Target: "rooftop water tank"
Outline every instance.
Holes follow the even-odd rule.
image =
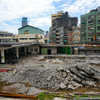
[[[27,17],[23,17],[22,20],[22,27],[29,25],[28,24]]]

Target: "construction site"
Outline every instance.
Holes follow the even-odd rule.
[[[45,42],[44,36],[44,32],[42,29],[29,25],[28,24],[27,17],[23,17],[22,20],[22,24],[21,28],[18,29],[18,34],[17,36],[12,33],[11,33],[0,31],[0,54],[1,58],[0,59],[0,100],[4,100],[2,99],[9,100],[100,100],[100,43],[94,44],[96,40],[95,34],[92,38],[88,37],[88,35],[85,42],[84,33],[82,39],[83,43],[80,43],[80,37],[78,36],[81,36],[79,31],[80,29],[77,25],[78,20],[77,17],[70,17],[67,12],[64,13],[61,11],[56,14],[51,15],[51,22],[52,20],[51,27],[52,25],[50,37],[51,38],[50,43],[47,42],[49,42],[48,38],[46,38],[47,44]],[[86,22],[83,22],[83,28],[85,23]],[[72,37],[72,33],[73,31],[73,35]],[[91,33],[89,33],[90,35],[91,37]],[[77,37],[76,41],[75,37]],[[96,12],[99,13],[100,11]],[[84,32],[84,27],[83,30]],[[99,36],[98,39],[99,41]],[[92,41],[91,43],[89,42]]]
[[[99,90],[100,84],[100,67],[99,69],[100,63],[100,56],[98,55],[79,55],[81,54],[75,55],[58,54],[54,55],[55,54],[49,55],[35,55],[29,54],[25,55],[21,55],[20,58],[16,59],[16,57],[12,55],[11,55],[7,57],[6,55],[6,62],[10,60],[16,61],[16,62],[8,64],[0,64],[0,91],[4,92],[2,93],[0,93],[1,98],[0,100],[5,99],[3,98],[11,100],[12,96],[14,100],[19,99],[17,100],[24,98],[22,99],[26,99],[30,100],[35,98],[31,98],[31,96],[36,96],[36,98],[39,94],[40,93],[44,93],[44,92],[49,95],[51,95],[58,94],[51,99],[39,99],[38,97],[38,100],[77,100],[74,98],[72,98],[72,96],[78,93],[89,95],[99,95],[100,93],[100,88]],[[11,97],[9,98],[4,98],[6,97]],[[92,100],[96,100],[98,99],[94,99]],[[61,96],[61,97],[59,96],[60,94]]]

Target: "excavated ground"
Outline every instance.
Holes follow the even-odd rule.
[[[30,95],[29,91],[33,90],[31,89],[34,87],[42,89],[46,89],[50,90],[63,92],[66,93],[70,92],[71,93],[74,91],[80,92],[84,91],[85,92],[92,91],[96,92],[100,92],[99,88],[100,76],[100,56],[96,55],[87,56],[85,55],[44,55],[46,56],[42,55],[32,55],[28,56],[24,56],[23,58],[17,59],[18,63],[18,67],[13,69],[12,71],[5,72],[0,75],[1,79],[1,82],[8,82],[8,83],[0,87],[4,90],[9,90],[12,86],[17,88],[17,93],[19,90],[18,86],[23,87],[23,92],[22,90],[21,93]],[[23,86],[22,83],[26,83],[30,85],[32,88],[30,88],[27,86]],[[27,89],[24,89],[24,88],[28,87]],[[40,90],[39,92],[41,92]],[[8,85],[10,86],[7,86]]]

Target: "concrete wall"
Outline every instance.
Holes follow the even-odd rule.
[[[78,54],[87,55],[100,55],[100,50],[78,50]]]
[[[46,48],[51,50],[51,54],[57,54],[57,47],[50,47]]]
[[[29,46],[28,52],[31,52],[33,54],[39,54],[39,46]]]
[[[44,35],[40,34],[37,34],[38,35],[36,36],[36,34],[20,34],[17,36],[19,37],[18,41],[21,42],[32,42],[32,41],[36,42],[36,37],[39,37],[38,38],[38,40],[41,44],[41,41],[43,45],[44,41]],[[42,38],[41,39],[41,37],[42,37]],[[32,40],[32,38],[33,38],[33,39]]]
[[[57,54],[57,48],[51,48],[51,54]]]

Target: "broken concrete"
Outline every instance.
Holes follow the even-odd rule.
[[[88,56],[88,57],[84,55],[78,56],[76,55],[72,56],[58,55],[60,56],[53,55],[55,56],[45,56],[37,57],[34,59],[30,59],[26,62],[24,64],[20,63],[19,62],[18,67],[13,69],[13,71],[6,72],[2,73],[1,78],[2,81],[6,81],[10,83],[19,82],[28,83],[33,87],[37,87],[43,89],[45,88],[46,89],[58,90],[59,89],[75,89],[80,87],[84,85],[85,86],[93,86],[97,85],[95,83],[99,81],[100,81],[100,68],[96,65],[94,66],[90,65],[90,60],[91,58],[94,63],[95,59],[95,56]],[[52,63],[54,59],[53,57],[59,57],[55,60],[58,61],[60,62],[54,64]],[[57,59],[61,57],[61,59],[65,59],[67,60],[63,60]],[[83,63],[84,60],[87,63]],[[51,59],[49,58],[53,58],[53,60]],[[98,58],[100,58],[99,55]],[[96,60],[98,60],[97,58]]]

